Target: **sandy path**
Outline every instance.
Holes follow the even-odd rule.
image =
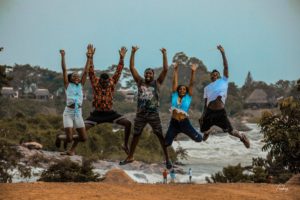
[[[99,183],[26,183],[4,184],[0,184],[0,199],[25,200],[32,200],[36,199],[41,200],[47,199],[60,200],[71,200],[82,199],[95,200],[93,199],[102,200],[155,200],[159,199],[166,200],[173,200],[178,199],[191,200],[214,199],[225,199],[236,200],[245,199],[284,200],[300,200],[300,186],[296,186],[286,185],[282,187],[278,187],[278,185],[262,184],[207,184],[203,185],[189,184],[168,184],[170,185],[156,184],[152,185],[148,184],[121,184]]]

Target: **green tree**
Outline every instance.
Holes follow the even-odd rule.
[[[253,83],[253,79],[250,71],[249,71],[246,78],[244,85],[246,87],[248,87],[252,85]]]
[[[0,93],[1,95],[1,90],[3,86],[5,86],[9,85],[9,83],[12,79],[12,77],[8,77],[6,73],[6,66],[0,65]]]
[[[266,143],[263,147],[263,151],[269,151],[270,156],[281,163],[283,168],[287,168],[291,172],[296,173],[300,173],[300,130],[300,105],[299,100],[294,99],[293,97],[288,97],[290,98],[286,98],[280,102],[280,109],[281,113],[276,114],[269,112],[264,112],[259,124],[262,132],[264,136],[264,140]]]

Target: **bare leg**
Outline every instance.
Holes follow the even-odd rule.
[[[115,122],[118,124],[124,126],[125,130],[124,131],[125,136],[124,134],[124,144],[123,148],[126,154],[128,155],[129,153],[128,143],[131,130],[131,122],[128,120],[124,118],[121,119]]]
[[[81,141],[83,142],[87,140],[87,132],[91,127],[92,129],[93,125],[87,124],[85,124],[85,128],[76,129],[76,130],[79,134],[79,135],[78,139],[74,139],[72,146],[68,152],[69,155],[73,155],[75,154],[75,150],[79,142]],[[84,129],[86,130],[82,131],[80,130]]]
[[[55,144],[57,148],[60,148],[61,142],[62,141],[64,141],[64,146],[67,142],[68,143],[72,142],[73,138],[73,128],[69,127],[65,128],[64,127],[65,134],[58,134],[56,137],[56,139]]]
[[[140,135],[134,135],[130,146],[130,149],[128,157],[127,156],[126,160],[133,160],[133,156],[137,145],[140,137]]]
[[[229,132],[229,134],[240,139],[241,141],[242,142],[243,142],[246,148],[250,148],[250,142],[246,136],[246,135],[238,133],[240,132],[236,130],[233,130]]]
[[[156,136],[158,137],[161,147],[163,150],[166,162],[166,167],[167,169],[171,169],[172,167],[172,163],[170,162],[168,154],[166,145],[165,144],[165,140],[163,136],[162,126],[161,125],[161,121],[158,113],[156,114],[152,114],[154,115],[149,116],[149,120],[148,122],[152,128],[153,131]]]
[[[209,131],[205,131],[203,135],[203,141],[206,141],[208,139],[210,132]]]
[[[172,164],[170,162],[168,153],[167,148],[165,145],[165,143],[164,138],[162,134],[156,134],[156,135],[158,138],[164,153],[165,158],[166,162],[166,166],[168,170],[169,169],[172,168]]]

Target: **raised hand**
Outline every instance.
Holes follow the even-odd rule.
[[[65,52],[62,48],[60,51],[61,56],[65,56]]]
[[[91,56],[92,58],[96,50],[96,48],[94,48],[92,44],[88,44],[87,49],[87,54],[86,52],[87,57],[91,58]]]
[[[140,48],[138,46],[132,46],[132,52],[134,53]]]
[[[221,53],[225,53],[225,52],[224,48],[220,45],[218,45],[217,48]]]
[[[194,62],[191,66],[192,73],[193,72],[195,72],[198,67],[198,64],[194,64]]]
[[[177,62],[176,62],[172,65],[174,66],[174,70],[178,70],[179,63]]]
[[[167,50],[165,48],[161,48],[160,51],[163,53],[161,54],[166,54]]]
[[[121,47],[121,49],[119,51],[120,57],[123,58],[125,57],[127,50],[127,48],[125,47]]]

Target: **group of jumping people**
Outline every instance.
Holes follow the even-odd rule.
[[[98,78],[95,74],[93,60],[95,49],[90,43],[87,48],[87,61],[81,77],[75,72],[67,74],[65,59],[65,50],[60,50],[62,67],[66,97],[66,106],[63,115],[63,121],[65,132],[63,135],[57,135],[56,142],[58,148],[63,140],[64,146],[67,147],[67,143],[72,143],[71,148],[62,154],[69,155],[75,155],[75,150],[78,143],[86,141],[87,137],[87,130],[98,124],[105,123],[115,123],[125,127],[125,129],[123,149],[128,156],[118,164],[123,165],[134,161],[134,153],[140,137],[145,126],[149,124],[157,137],[163,150],[166,162],[166,169],[172,168],[172,164],[169,158],[167,149],[179,133],[183,133],[196,142],[206,141],[209,137],[210,129],[213,125],[219,126],[224,131],[240,139],[244,144],[246,148],[250,148],[250,143],[246,136],[233,129],[224,108],[228,86],[228,65],[224,49],[221,45],[216,46],[222,55],[224,68],[223,77],[221,77],[219,71],[215,70],[211,71],[211,83],[204,88],[204,108],[201,116],[199,120],[200,129],[203,135],[196,130],[190,123],[188,113],[193,94],[193,87],[195,80],[195,73],[197,69],[197,64],[191,64],[191,76],[189,85],[178,85],[178,69],[181,63],[174,63],[173,82],[172,81],[171,109],[172,115],[166,135],[164,138],[159,112],[159,106],[160,88],[167,74],[168,70],[167,52],[165,48],[160,49],[163,59],[163,69],[156,80],[154,77],[154,70],[148,67],[144,72],[144,77],[140,76],[135,67],[135,55],[140,47],[132,46],[130,61],[130,71],[138,87],[137,106],[137,112],[134,120],[133,137],[130,146],[128,144],[132,125],[130,121],[123,116],[112,109],[113,103],[113,94],[117,83],[124,67],[124,60],[127,50],[124,46],[119,51],[119,63],[114,74],[110,77],[107,73],[101,73]],[[88,73],[93,91],[93,106],[95,110],[89,116],[84,122],[82,115],[82,110],[83,94],[82,89]]]

